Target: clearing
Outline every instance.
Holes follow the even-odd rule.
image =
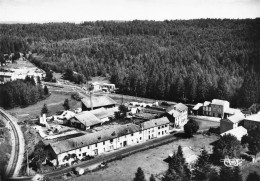
[[[20,107],[14,108],[7,111],[14,116],[20,121],[24,121],[30,119],[34,119],[41,114],[41,110],[44,104],[48,104],[47,105],[49,111],[49,114],[47,115],[54,115],[57,111],[64,110],[63,106],[62,105],[64,101],[66,98],[70,100],[69,101],[71,109],[73,109],[81,107],[81,106],[80,102],[76,101],[77,100],[72,99],[70,95],[61,94],[53,92],[52,92],[50,96],[44,100],[37,102],[36,104],[25,107],[24,108]]]
[[[117,161],[112,162],[108,164],[108,168],[98,171],[94,172],[78,177],[69,180],[76,181],[94,180],[97,181],[116,181],[114,180],[127,181],[132,180],[134,177],[138,167],[141,167],[144,171],[147,180],[151,174],[159,175],[165,172],[168,168],[168,164],[162,160],[167,158],[169,154],[173,152],[173,151],[177,151],[178,146],[180,145],[183,147],[190,147],[195,154],[200,154],[200,149],[204,147],[207,149],[210,149],[210,144],[218,139],[218,137],[214,135],[211,136],[195,135],[195,137],[188,139],[181,139],[168,144],[141,152],[135,154]]]

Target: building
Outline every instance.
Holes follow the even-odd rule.
[[[95,126],[101,125],[102,123],[103,122],[99,119],[93,114],[89,111],[84,111],[78,114],[76,114],[74,118],[70,119],[69,124],[70,122],[70,126],[80,129],[84,130],[91,129]]]
[[[81,99],[82,105],[82,111],[87,111],[91,110],[91,107],[93,107],[93,109],[96,109],[104,107],[105,108],[111,108],[116,106],[116,102],[114,100],[107,96],[90,96],[92,97],[91,99],[88,95],[88,97]]]
[[[243,121],[243,126],[248,130],[256,129],[260,130],[260,112],[256,113],[258,114],[253,114],[245,117],[245,119]]]
[[[223,133],[221,133],[221,137],[222,136],[229,134],[230,134],[234,136],[240,141],[241,141],[241,140],[244,135],[247,135],[247,129],[246,129],[242,126],[238,126],[240,127],[237,127],[233,129],[227,131]]]
[[[242,114],[236,114],[227,118],[221,119],[220,122],[220,133],[224,133],[225,132],[233,129],[238,127],[238,125],[243,119],[244,121],[245,116],[241,113]]]
[[[93,87],[93,91],[95,92],[100,91],[108,92],[112,92],[116,90],[115,84],[103,83],[96,82],[93,82],[89,84]]]
[[[94,115],[99,119],[100,119],[102,123],[110,120],[110,118],[114,118],[114,115],[116,111],[117,113],[118,109],[117,107],[111,108],[106,109],[106,108],[103,107],[101,108],[89,111],[90,112]]]
[[[182,127],[187,123],[188,119],[188,107],[185,105],[181,103],[179,103],[173,106],[171,106],[168,108],[166,110],[167,113],[174,118],[174,126],[178,128]]]
[[[242,113],[240,109],[228,108],[227,108],[224,113],[224,118],[226,118],[233,115],[237,114],[241,114]]]
[[[224,113],[228,108],[229,110],[230,104],[228,101],[216,99],[213,99],[211,105],[211,116],[215,117],[224,118]]]
[[[201,103],[197,103],[192,109],[194,115],[202,115],[203,113],[203,104]]]
[[[211,105],[210,107],[211,102],[207,101],[206,100],[203,104],[203,115],[206,116],[211,116]]]
[[[133,124],[119,125],[112,128],[100,131],[69,139],[52,143],[50,145],[54,158],[56,158],[58,165],[70,164],[74,161],[78,159],[83,159],[88,155],[92,156],[99,155],[103,153],[129,146],[144,142],[151,139],[163,136],[169,134],[169,120],[165,117],[159,119],[148,121],[140,125]]]

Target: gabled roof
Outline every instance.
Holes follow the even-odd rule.
[[[193,108],[193,110],[197,110],[204,105],[201,103],[197,103]]]
[[[224,105],[222,106],[227,105],[229,104],[229,102],[225,100],[213,99],[212,102],[212,104],[217,105]]]
[[[110,105],[114,105],[117,103],[114,100],[107,96],[92,96],[92,104],[93,108],[96,107],[101,107]],[[81,102],[88,108],[91,108],[90,97],[89,96],[82,99],[81,98]]]
[[[108,117],[113,117],[115,112],[118,111],[118,108],[110,108],[106,109],[102,107],[102,108],[97,109],[89,111],[96,116],[96,117],[100,119]]]
[[[168,124],[169,123],[169,119],[166,117],[161,117],[163,118],[153,119],[149,121],[145,121],[147,122],[142,123],[143,128],[146,129],[156,127],[162,125]]]
[[[107,129],[100,131],[92,133],[77,137],[53,143],[50,144],[53,150],[56,154],[60,154],[65,152],[83,147],[101,142],[115,138],[129,134],[140,131],[140,127],[136,125],[131,123],[132,124],[120,125],[116,126],[113,128]]]
[[[229,117],[223,120],[228,120],[232,122],[233,123],[237,123],[241,121],[246,117],[241,113],[242,114],[236,114]]]
[[[260,122],[260,112],[256,113],[258,114],[253,114],[246,117],[245,116],[245,120],[256,121],[256,122]]]
[[[203,103],[203,106],[209,106],[211,103],[212,102],[206,101]]]
[[[93,114],[89,111],[84,111],[76,115],[75,116],[76,119],[87,127],[101,123],[101,120],[99,119]]]
[[[225,110],[225,113],[232,114],[237,114],[241,113],[241,110],[239,109],[229,108]]]
[[[243,126],[239,126],[239,127],[229,130],[221,134],[221,136],[223,136],[229,134],[230,134],[234,136],[240,141],[243,136],[247,134],[247,128],[246,130]]]
[[[178,104],[171,106],[166,109],[166,112],[171,112],[169,111],[175,110],[181,112],[188,109],[189,108],[185,105],[181,103],[178,103]]]

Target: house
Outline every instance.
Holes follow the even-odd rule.
[[[243,121],[243,125],[247,130],[258,129],[260,132],[260,112],[256,113],[258,114],[253,114],[245,117]]]
[[[0,84],[6,83],[7,82],[12,81],[12,74],[8,72],[0,72]]]
[[[169,134],[169,120],[166,118],[160,118],[160,119],[148,121],[140,125],[132,124],[132,123],[124,125],[118,125],[111,128],[77,137],[69,139],[56,142],[50,144],[52,154],[57,161],[59,166],[60,165],[70,164],[78,159],[82,159],[89,155],[92,156],[101,154],[105,152],[109,152],[115,150],[128,146],[134,145],[151,139],[163,136]]]
[[[233,129],[232,129],[220,134],[222,136],[229,134],[233,135],[234,136],[240,141],[241,141],[242,137],[245,135],[247,135],[247,129],[246,129],[242,126],[238,126],[240,127],[237,127]]]
[[[206,100],[203,104],[203,115],[206,116],[211,116],[211,105],[210,107],[211,102],[207,101]]]
[[[103,83],[96,82],[93,82],[89,84],[93,87],[93,90],[94,92],[99,91],[112,92],[116,90],[115,84]]]
[[[226,118],[233,115],[237,114],[242,113],[240,109],[228,108],[227,108],[224,113],[224,118]]]
[[[70,122],[70,126],[84,130],[91,129],[95,126],[101,125],[102,123],[103,122],[99,119],[93,114],[89,111],[84,111],[78,114],[76,114],[74,118],[70,119],[69,124]]]
[[[145,141],[148,140],[161,137],[165,135],[169,134],[169,123],[170,123],[168,118],[166,117],[161,117],[163,118],[154,119],[145,122],[141,124],[143,132],[143,138]]]
[[[97,109],[89,111],[90,112],[94,115],[99,119],[100,119],[102,123],[103,123],[110,120],[110,118],[113,118],[116,111],[117,113],[118,109],[119,108],[113,107],[115,108],[109,108],[107,109],[102,107],[102,108]]]
[[[228,101],[216,99],[213,99],[211,105],[211,116],[215,117],[224,118],[224,113],[228,108],[229,110],[230,104]]]
[[[192,109],[194,115],[202,115],[203,111],[203,104],[201,103],[197,103]]]
[[[87,97],[86,97],[82,99],[81,98],[82,107],[82,111],[87,111],[91,110],[91,107],[93,107],[93,109],[96,109],[104,107],[105,108],[111,108],[116,106],[116,102],[114,100],[107,96],[91,96],[91,99],[90,96],[89,96]]]
[[[220,122],[220,133],[223,133],[232,129],[237,128],[239,123],[243,120],[244,120],[245,116],[241,113],[242,114],[236,114],[227,118],[221,119]]]
[[[179,128],[184,126],[187,123],[188,119],[188,107],[185,105],[181,103],[179,103],[173,106],[168,107],[166,110],[167,113],[174,118],[174,123],[175,127]]]

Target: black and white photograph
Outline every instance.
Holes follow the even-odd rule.
[[[260,181],[260,0],[0,0],[0,181]]]

